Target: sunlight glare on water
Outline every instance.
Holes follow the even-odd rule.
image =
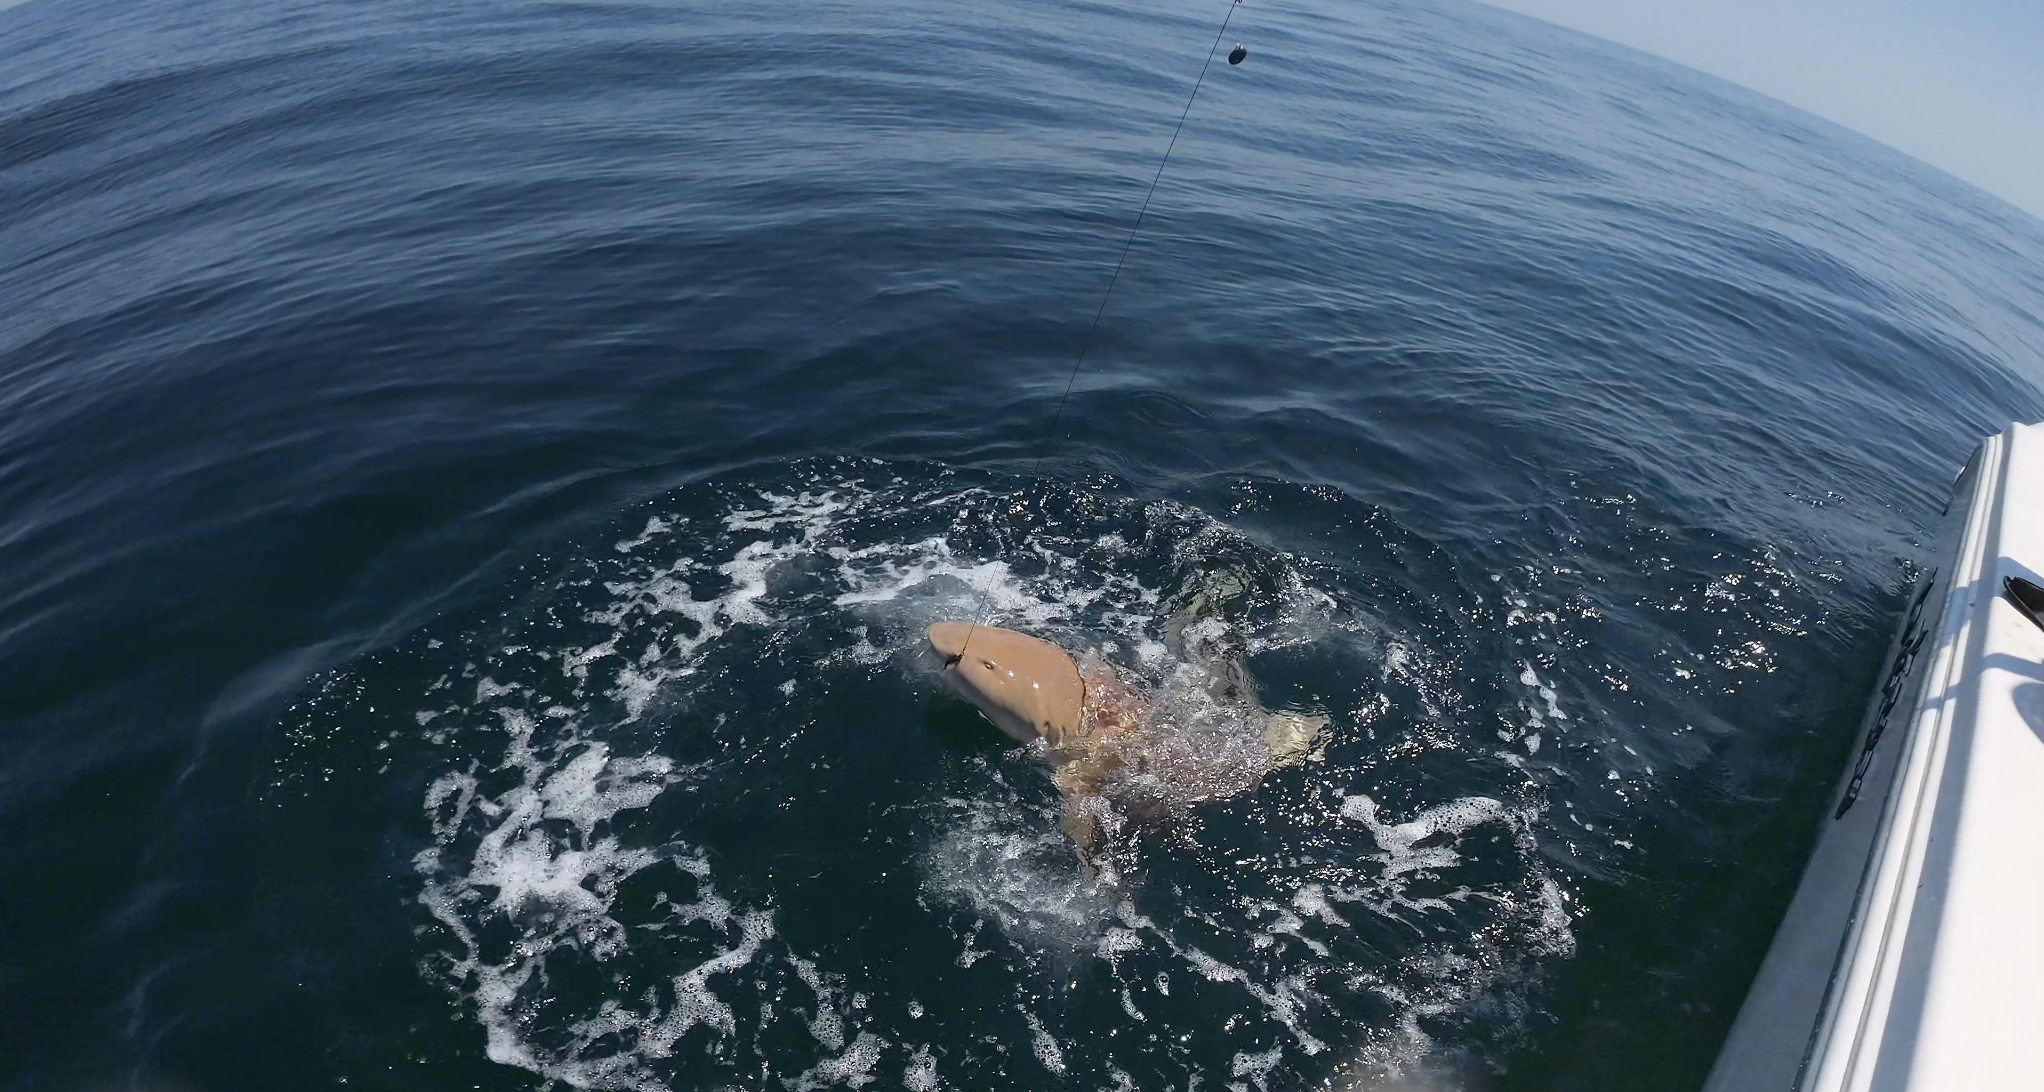
[[[1054,431],[1064,386],[1226,4],[734,4],[41,0],[0,17],[0,816],[0,1077],[9,1087],[744,1088],[1688,1089],[1700,1084],[1783,908],[1951,477],[1981,434],[2043,413],[2044,225],[1854,134],[1687,70],[1475,4],[1256,0],[1231,16],[1247,58],[1209,71]],[[944,688],[924,628],[981,613],[1117,671],[1143,712],[1092,819],[1106,833],[1090,867],[1073,847],[1046,764]]]

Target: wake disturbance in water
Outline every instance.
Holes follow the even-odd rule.
[[[1307,0],[1254,7],[1247,63],[1212,67],[1096,331],[1085,331],[1225,6],[959,3],[756,5],[48,1],[0,10],[0,456],[0,851],[0,1082],[27,1087],[1191,1087],[1691,1088],[1703,1077],[1780,914],[1954,469],[1982,433],[2037,415],[2044,235],[2034,219],[1871,142],[1700,74],[1479,5]],[[1045,765],[947,692],[918,648],[929,621],[975,615],[986,597],[995,620],[1101,659],[1156,701],[1138,770],[1110,787],[1098,874],[1073,853]],[[1276,771],[1243,706],[1215,698],[1242,669],[1262,709],[1328,724]],[[1037,447],[1081,342],[1091,344],[1040,485],[1008,475]]]
[[[768,1079],[793,1090],[897,1080],[914,1088],[1088,1079],[1109,1087],[1207,1079],[1266,1089],[1282,1074],[1366,1075],[1412,1068],[1446,1027],[1517,1035],[1542,966],[1573,952],[1570,895],[1539,847],[1545,802],[1510,753],[1469,755],[1496,770],[1494,794],[1380,804],[1372,731],[1396,705],[1425,720],[1425,693],[1450,671],[1435,640],[1377,618],[1311,563],[1268,549],[1193,507],[1132,499],[1103,483],[1014,489],[926,468],[834,463],[811,466],[769,486],[717,481],[655,504],[622,535],[536,579],[503,616],[461,631],[431,629],[302,708],[306,718],[382,719],[379,760],[420,777],[427,844],[414,855],[429,976],[455,992],[494,1061],[581,1088],[649,1089]],[[1322,761],[1283,772],[1250,796],[1187,808],[1171,822],[1133,826],[1117,872],[1093,873],[1066,842],[1046,769],[941,690],[920,645],[925,625],[970,610],[984,597],[998,621],[1103,654],[1138,685],[1203,694],[1189,650],[1199,641],[1234,647],[1281,692],[1287,656],[1312,649],[1317,691],[1287,697],[1326,709],[1334,721]],[[1197,595],[1210,615],[1188,633],[1172,608]],[[857,862],[834,857],[832,837],[860,845]],[[842,914],[858,886],[864,919]]]

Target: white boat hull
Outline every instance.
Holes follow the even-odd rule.
[[[1705,1086],[1707,1092],[1861,1092],[1865,1090],[2044,1089],[2044,631],[2004,589],[2009,577],[2044,585],[2044,426],[2017,425],[1985,442],[1957,481],[1936,548],[1936,566],[1913,589],[1846,775],[1833,797],[1807,871]]]

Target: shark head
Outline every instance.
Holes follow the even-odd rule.
[[[932,650],[944,661],[944,677],[954,690],[978,707],[997,727],[1018,740],[1028,742],[1041,738],[1055,748],[1074,736],[1080,727],[1085,692],[1075,660],[1057,645],[1007,629],[946,620],[929,626],[927,633]]]

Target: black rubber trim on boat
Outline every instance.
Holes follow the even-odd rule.
[[[2044,630],[2044,587],[2019,577],[2007,577],[2004,581],[2004,592],[2021,613],[2040,628]]]

